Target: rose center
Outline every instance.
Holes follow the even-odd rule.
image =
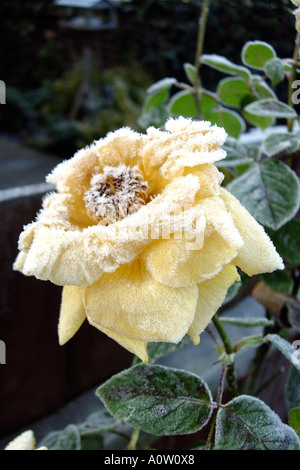
[[[84,195],[85,204],[88,215],[94,220],[103,225],[107,225],[116,222],[137,211],[139,208],[147,203],[148,195],[148,183],[144,180],[140,171],[137,166],[131,168],[123,164],[116,167],[106,166],[101,174],[94,175],[91,180],[91,185]]]

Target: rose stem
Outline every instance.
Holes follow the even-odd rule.
[[[212,319],[212,320],[223,342],[224,347],[227,354],[228,355],[234,354],[234,350],[231,342],[224,328],[223,327],[222,323],[221,323],[217,314],[216,313]],[[238,390],[236,379],[236,375],[235,372],[234,363],[230,363],[232,364],[228,364],[227,373],[227,380],[232,393],[235,397],[239,395]]]
[[[194,89],[194,93],[196,106],[199,118],[201,115],[201,111],[199,103],[200,93],[202,85],[201,84],[200,73],[200,69],[201,63],[200,59],[203,51],[205,34],[208,14],[209,14],[209,10],[212,0],[204,0],[202,5],[201,12],[199,19],[198,28],[198,33],[196,50],[195,59],[195,66]]]

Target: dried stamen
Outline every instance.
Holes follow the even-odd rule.
[[[91,188],[85,193],[84,198],[85,203],[88,214],[92,219],[103,225],[107,225],[122,219],[138,210],[141,206],[146,204],[148,197],[148,183],[145,182],[140,171],[137,166],[132,168],[123,164],[116,167],[106,166],[101,174],[94,175],[91,180]]]

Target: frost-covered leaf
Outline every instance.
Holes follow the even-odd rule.
[[[276,57],[275,57],[265,62],[264,66],[264,70],[266,74],[270,79],[272,83],[272,86],[275,86],[285,79],[285,74],[284,65],[282,61],[282,60]]]
[[[232,75],[237,75],[247,80],[251,77],[251,72],[245,67],[237,65],[232,62],[226,58],[222,56],[215,54],[206,54],[201,56],[201,63],[209,66],[221,72]]]
[[[217,103],[217,101],[215,97],[212,93],[207,91],[203,91],[201,94],[199,101],[200,105],[200,108],[201,112],[205,114],[206,113],[213,109],[214,107]]]
[[[256,335],[258,336],[253,336],[245,337],[240,340],[234,344],[234,348],[235,352],[237,352],[243,349],[251,347],[255,347],[261,345],[263,342],[263,336],[261,335]]]
[[[198,114],[195,98],[189,91],[184,90],[177,93],[172,97],[168,105],[169,112],[175,115],[180,115],[186,117],[196,117]]]
[[[267,326],[274,326],[274,321],[263,317],[234,317],[220,316],[220,320],[222,323],[236,326],[244,328],[264,327]]]
[[[299,180],[294,171],[290,169],[287,165],[278,160],[265,160],[260,163],[255,163],[240,176],[233,180],[227,187],[227,188],[248,210],[261,224],[276,230],[282,226],[295,215],[299,207],[300,195],[300,191]]]
[[[189,63],[184,63],[184,68],[186,75],[188,79],[191,84],[194,84],[195,82],[196,69],[195,66]]]
[[[295,431],[299,438],[300,436],[300,408],[293,408],[295,409],[291,409],[289,415],[289,423],[291,427],[295,430]]]
[[[255,101],[249,104],[245,107],[245,111],[252,114],[262,117],[277,118],[288,119],[297,117],[297,114],[295,110],[286,104],[275,99],[271,98],[267,98],[261,100]]]
[[[286,133],[275,133],[266,137],[262,144],[262,150],[267,156],[271,157],[280,153],[284,151],[288,154],[292,153],[300,149],[300,137],[298,134]]]
[[[233,77],[235,78],[226,78],[220,81],[218,85],[217,92],[218,95],[223,104],[234,107],[240,107],[244,98],[251,93],[251,89],[244,79]]]
[[[291,409],[300,407],[300,372],[293,366],[291,366],[286,384],[285,391],[285,400],[288,413]]]
[[[170,100],[168,106],[169,112],[173,115],[180,115],[186,117],[197,117],[200,111],[201,113],[205,113],[209,111],[214,107],[217,102],[215,98],[211,94],[203,92],[198,100],[199,112],[196,103],[195,96],[187,90],[185,90],[175,94]]]
[[[299,351],[294,347],[293,347],[291,343],[287,341],[283,338],[276,334],[269,334],[263,339],[267,342],[271,342],[294,366],[296,370],[300,372],[300,368]]]
[[[90,415],[84,422],[77,425],[79,431],[82,436],[90,436],[98,434],[103,432],[107,432],[117,428],[121,423],[113,417],[106,409],[104,409]]]
[[[253,155],[252,146],[241,143],[239,140],[228,136],[222,148],[227,152],[226,158],[219,162],[216,162],[217,166],[224,167],[234,167],[239,165],[243,165],[249,163],[253,163],[254,160]]]
[[[298,436],[292,428],[282,422],[278,416],[262,401],[255,397],[245,395],[241,395],[220,408],[217,415],[216,426],[215,449],[218,450],[300,450],[300,442]]]
[[[273,47],[265,42],[255,40],[257,41],[249,41],[243,46],[241,54],[242,60],[245,65],[254,69],[263,70],[266,62],[276,57],[276,53]]]
[[[190,343],[191,339],[188,335],[185,335],[181,341],[178,344],[162,342],[158,342],[148,343],[147,348],[148,358],[150,363],[154,362],[158,359],[166,356],[171,354],[173,352],[180,348],[185,346]]]
[[[282,257],[290,263],[295,266],[300,265],[300,220],[291,220],[286,224],[276,231],[272,230],[267,230],[277,250]]]
[[[165,106],[163,105],[158,105],[160,106],[153,107],[147,112],[141,115],[138,120],[138,124],[145,129],[151,126],[158,128],[164,125],[169,116],[169,114]]]
[[[40,445],[46,447],[51,450],[81,450],[81,442],[80,433],[76,425],[71,424],[61,431],[57,431],[51,432],[44,438]]]
[[[285,270],[279,271],[279,270],[272,273],[261,274],[260,276],[259,276],[262,281],[272,289],[276,291],[289,294],[292,292],[293,286],[293,280],[290,274]]]
[[[139,364],[114,376],[98,388],[97,394],[113,416],[134,427],[156,435],[168,435],[193,433],[205,426],[211,415],[211,409],[210,405],[212,400],[211,394],[206,384],[202,379],[191,373],[171,368],[155,365]]]
[[[207,112],[204,116],[205,120],[209,121],[213,124],[215,124],[220,127],[224,127],[226,131],[231,137],[238,138],[241,133],[245,131],[245,123],[241,116],[235,111],[226,109],[220,106],[218,109]]]
[[[277,99],[277,97],[273,89],[263,80],[261,76],[252,76],[250,84],[253,92],[256,98],[259,100],[270,98]]]
[[[275,120],[274,118],[258,116],[254,114],[252,114],[248,112],[243,109],[242,114],[245,120],[249,123],[256,127],[257,127],[262,130],[264,130],[268,128],[274,124]]]
[[[166,102],[169,96],[170,89],[175,82],[176,84],[176,79],[174,78],[167,77],[151,85],[147,90],[147,95],[145,107],[146,113],[152,107],[158,106]]]

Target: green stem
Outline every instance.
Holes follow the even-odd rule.
[[[298,34],[297,34],[293,56],[293,63],[291,72],[289,77],[288,84],[288,105],[293,108],[294,107],[293,98],[292,100],[293,94],[293,83],[295,79],[297,70],[297,63],[299,54],[300,42],[300,35]],[[293,125],[295,118],[292,118],[288,120],[288,131],[291,132],[293,127]]]
[[[215,314],[212,320],[222,340],[227,355],[231,355],[234,354],[234,349],[225,329],[224,329],[222,324],[217,314]],[[227,380],[232,393],[235,397],[239,395],[238,390],[234,365],[234,363],[230,363],[232,364],[228,364],[227,371]]]
[[[224,390],[224,385],[227,369],[227,365],[224,363],[222,367],[219,383],[216,401],[217,407],[214,411],[213,414],[211,425],[207,440],[206,445],[204,450],[211,450],[213,434],[214,434],[214,429],[215,427],[218,408],[221,404]]]
[[[136,447],[139,436],[140,430],[138,429],[134,429],[132,433],[130,441],[127,447],[127,450],[136,450]]]
[[[195,59],[195,72],[194,89],[194,93],[198,115],[200,118],[201,114],[201,111],[199,103],[200,94],[202,86],[200,76],[201,56],[203,51],[205,34],[210,5],[213,0],[203,0],[201,12],[199,19],[198,28],[198,33],[196,50]]]

